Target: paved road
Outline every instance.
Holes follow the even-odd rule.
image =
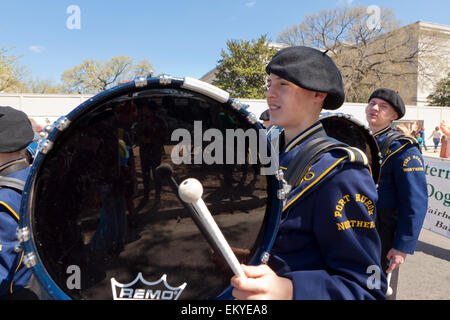
[[[414,255],[408,255],[406,261],[400,268],[397,300],[450,300],[450,238],[441,235],[426,229],[422,229]]]
[[[441,235],[426,229],[422,229],[416,251],[414,255],[409,255],[400,270],[397,298],[399,300],[450,300],[450,238]],[[433,147],[429,147],[427,151],[423,150],[423,155],[435,157],[439,157],[439,152],[433,152]]]

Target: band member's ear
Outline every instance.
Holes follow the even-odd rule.
[[[320,99],[321,102],[323,102],[326,98],[328,94],[323,92],[315,92],[315,98]]]

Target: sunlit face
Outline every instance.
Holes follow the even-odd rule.
[[[321,110],[322,103],[326,96],[326,93],[320,93],[304,89],[274,74],[270,74],[267,85],[268,89],[266,93],[266,98],[270,114],[270,120],[272,124],[283,127],[286,132],[292,131],[302,131],[317,121]]]
[[[392,121],[396,120],[398,117],[398,115],[394,108],[387,102],[385,100],[378,98],[372,98],[369,102],[365,110],[366,114],[366,119],[372,131],[375,132],[384,128],[390,125]]]

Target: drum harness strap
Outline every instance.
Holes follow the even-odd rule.
[[[311,167],[321,155],[332,150],[341,150],[347,153],[350,162],[354,163],[358,163],[365,166],[369,166],[369,163],[366,154],[356,147],[352,147],[329,136],[322,132],[317,135],[303,146],[301,151],[297,153],[295,157],[291,161],[285,172],[279,170],[275,177],[282,183],[282,187],[278,192],[278,198],[283,201],[283,208],[291,190],[299,185]]]
[[[14,161],[17,162],[10,165],[4,165],[4,169],[0,169],[0,189],[5,188],[11,189],[17,193],[22,194],[25,186],[25,182],[19,179],[8,177],[5,176],[17,171],[22,170],[28,167],[27,161]],[[16,215],[13,216],[17,219]],[[7,208],[9,213],[9,208]]]
[[[25,182],[18,179],[5,177],[0,176],[0,189],[3,188],[7,188],[12,189],[20,193],[22,193],[24,189],[25,186]]]
[[[412,137],[409,137],[399,133],[399,132],[392,130],[388,132],[383,142],[380,146],[380,151],[382,156],[384,157],[389,147],[394,141],[401,140],[406,141],[411,144],[417,146],[420,152],[421,152],[419,145],[417,141],[417,140]]]
[[[16,160],[9,165],[8,164],[4,165],[4,169],[0,169],[0,188],[7,188],[15,190],[19,193],[23,192],[26,183],[21,180],[15,178],[5,177],[8,175],[17,171],[25,169],[29,166],[25,161]]]
[[[2,166],[5,168],[0,170],[0,189],[5,188],[11,189],[21,194],[23,193],[25,185],[24,181],[15,178],[5,177],[14,172],[25,169],[29,166],[27,162],[18,160],[16,163],[9,165]],[[12,292],[12,287],[13,281],[10,285],[11,295],[7,296],[0,297],[0,300],[7,299],[30,300],[35,300],[40,299],[41,292],[40,287],[33,273],[31,277],[25,287],[17,292]],[[20,265],[20,261],[16,269],[16,272]],[[16,216],[16,220],[18,219]]]

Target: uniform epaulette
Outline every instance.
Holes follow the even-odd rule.
[[[380,146],[380,150],[382,157],[386,156],[388,152],[391,145],[396,141],[403,141],[407,144],[409,144],[416,145],[419,149],[420,150],[418,141],[415,138],[404,135],[399,133],[395,131],[390,131],[386,136]]]
[[[351,147],[331,137],[326,136],[314,139],[313,139],[306,143],[301,152],[298,152],[294,158],[290,163],[285,173],[286,181],[294,188],[301,182],[311,166],[321,155],[332,150],[340,150],[345,152],[348,156],[348,161],[366,166],[369,166],[369,162],[366,154],[356,147]]]
[[[349,158],[349,162],[350,162],[362,165],[369,167],[369,161],[366,154],[359,149],[360,148],[353,147],[347,146],[349,147],[337,147],[334,149],[341,150],[342,150],[346,152]]]
[[[305,144],[290,163],[284,174],[286,178],[287,183],[294,189],[301,185],[300,189],[296,189],[296,196],[283,207],[283,212],[302,196],[320,182],[324,180],[332,171],[332,170],[344,160],[353,163],[362,165],[368,167],[370,172],[369,162],[365,153],[355,147],[351,147],[331,137],[327,136],[313,139]],[[333,151],[343,152],[343,156],[332,156],[321,162],[321,166],[311,170],[317,163],[318,158],[324,154]]]

